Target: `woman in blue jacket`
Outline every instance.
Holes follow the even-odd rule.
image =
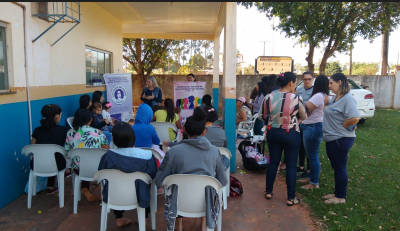
[[[150,106],[144,103],[143,103],[139,106],[135,119],[135,123],[132,127],[132,128],[138,136],[136,140],[135,145],[137,147],[144,147],[151,148],[152,144],[159,145],[160,141],[155,129],[153,125],[150,124],[153,118],[153,111]]]

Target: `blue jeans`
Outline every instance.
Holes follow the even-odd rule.
[[[112,134],[110,132],[106,131],[102,131],[106,137],[108,141],[108,144],[110,144],[112,139]]]
[[[267,138],[268,146],[270,154],[270,162],[266,177],[266,193],[272,193],[273,189],[274,182],[276,177],[278,167],[281,160],[282,152],[284,152],[286,164],[286,173],[287,193],[288,201],[295,198],[296,185],[297,167],[298,152],[299,151],[301,140],[299,132],[293,130],[289,130],[277,128],[270,128],[272,129],[267,131]]]
[[[354,142],[355,138],[353,137],[345,137],[332,141],[326,143],[326,149],[327,155],[331,163],[331,165],[334,171],[335,185],[335,189],[334,193],[336,198],[346,198],[347,191],[348,177],[346,168],[349,150],[350,150]]]
[[[310,176],[309,174],[310,183],[314,185],[319,185],[319,181],[321,165],[319,159],[319,150],[323,135],[322,132],[322,123],[316,123],[312,124],[299,124],[303,134],[303,142],[304,146],[309,162]]]

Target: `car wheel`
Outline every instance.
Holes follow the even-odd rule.
[[[359,124],[364,124],[366,119],[360,119],[358,123]]]

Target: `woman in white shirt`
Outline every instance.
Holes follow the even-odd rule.
[[[319,188],[319,184],[320,170],[321,168],[319,158],[319,150],[321,142],[323,137],[322,130],[322,125],[324,113],[324,109],[325,105],[324,100],[325,96],[329,95],[329,79],[324,75],[318,75],[315,80],[313,90],[310,98],[305,105],[306,107],[308,117],[300,125],[301,130],[303,134],[303,143],[305,148],[306,154],[309,160],[310,168],[309,178],[307,179],[300,180],[301,183],[309,183],[300,188],[306,189],[310,189]]]

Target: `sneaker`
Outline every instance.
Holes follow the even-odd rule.
[[[50,187],[47,191],[47,195],[50,195],[55,193],[58,192],[58,187],[53,187],[53,189],[50,189]]]
[[[309,177],[309,173],[306,171],[304,172],[301,174],[300,174],[299,178],[303,179],[304,178],[308,178]]]
[[[302,170],[298,165],[297,170],[297,172],[303,172],[303,174],[306,170],[303,168]]]
[[[66,178],[71,177],[71,171],[69,172],[65,172],[64,178],[65,177]]]

